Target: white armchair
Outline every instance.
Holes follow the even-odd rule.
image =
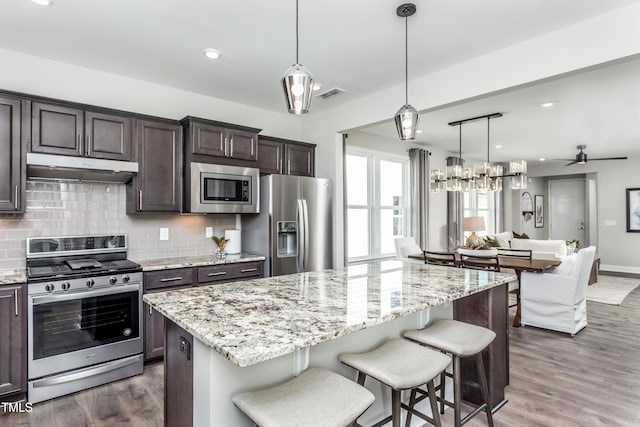
[[[535,273],[523,272],[521,276],[520,290],[522,307],[521,316],[521,324],[568,333],[573,336],[587,325],[586,292],[590,273],[596,250],[593,245],[580,251],[573,256],[567,257],[563,263],[552,272],[546,273]]]
[[[424,262],[419,260],[408,258],[409,255],[423,255],[423,251],[417,244],[413,237],[402,237],[394,239],[394,243],[396,252],[396,258],[402,261],[423,264]]]

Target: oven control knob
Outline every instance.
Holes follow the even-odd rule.
[[[53,292],[55,288],[55,285],[53,284],[48,284],[45,286],[45,290],[48,292]]]
[[[113,276],[109,278],[109,282],[111,285],[115,285],[117,282],[117,278],[114,276]]]
[[[128,275],[124,275],[122,278],[122,280],[124,283],[128,283],[130,281],[130,277]]]
[[[69,290],[71,286],[69,282],[65,282],[61,284],[62,289],[65,291]]]
[[[88,288],[92,288],[94,286],[95,282],[93,279],[89,279],[86,281],[86,285]]]

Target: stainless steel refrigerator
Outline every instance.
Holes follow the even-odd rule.
[[[260,178],[260,213],[255,215],[247,214],[242,216],[242,250],[246,252],[264,255],[267,259],[265,266],[265,276],[272,276],[331,268],[333,264],[332,199],[332,185],[328,179],[280,175],[268,175]]]

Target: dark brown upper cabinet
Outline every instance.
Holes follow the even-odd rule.
[[[139,168],[139,172],[135,175],[127,189],[127,213],[154,212],[180,212],[182,196],[182,130],[179,124],[171,121],[134,120],[135,138],[134,143],[137,147]]]
[[[32,132],[31,151],[37,153],[92,157],[93,158],[116,160],[133,160],[135,156],[132,150],[132,120],[128,116],[82,109],[70,105],[33,102],[32,107]]]
[[[260,136],[259,140],[258,155],[258,166],[262,174],[279,174],[315,177],[315,144],[311,144],[302,142],[267,136]]]
[[[16,98],[8,97],[0,97],[0,212],[7,213],[23,213],[25,209],[25,182],[26,178],[24,158],[22,151],[25,128],[29,122],[23,113],[27,108],[27,102]]]
[[[186,161],[255,167],[258,159],[258,129],[192,117],[185,117],[181,122],[184,128]]]

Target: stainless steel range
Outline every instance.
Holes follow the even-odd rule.
[[[29,368],[28,397],[30,402],[35,403],[84,389],[142,373],[143,369],[142,310],[142,273],[139,265],[127,259],[127,240],[125,235],[31,238],[27,242],[28,322],[28,345]]]

